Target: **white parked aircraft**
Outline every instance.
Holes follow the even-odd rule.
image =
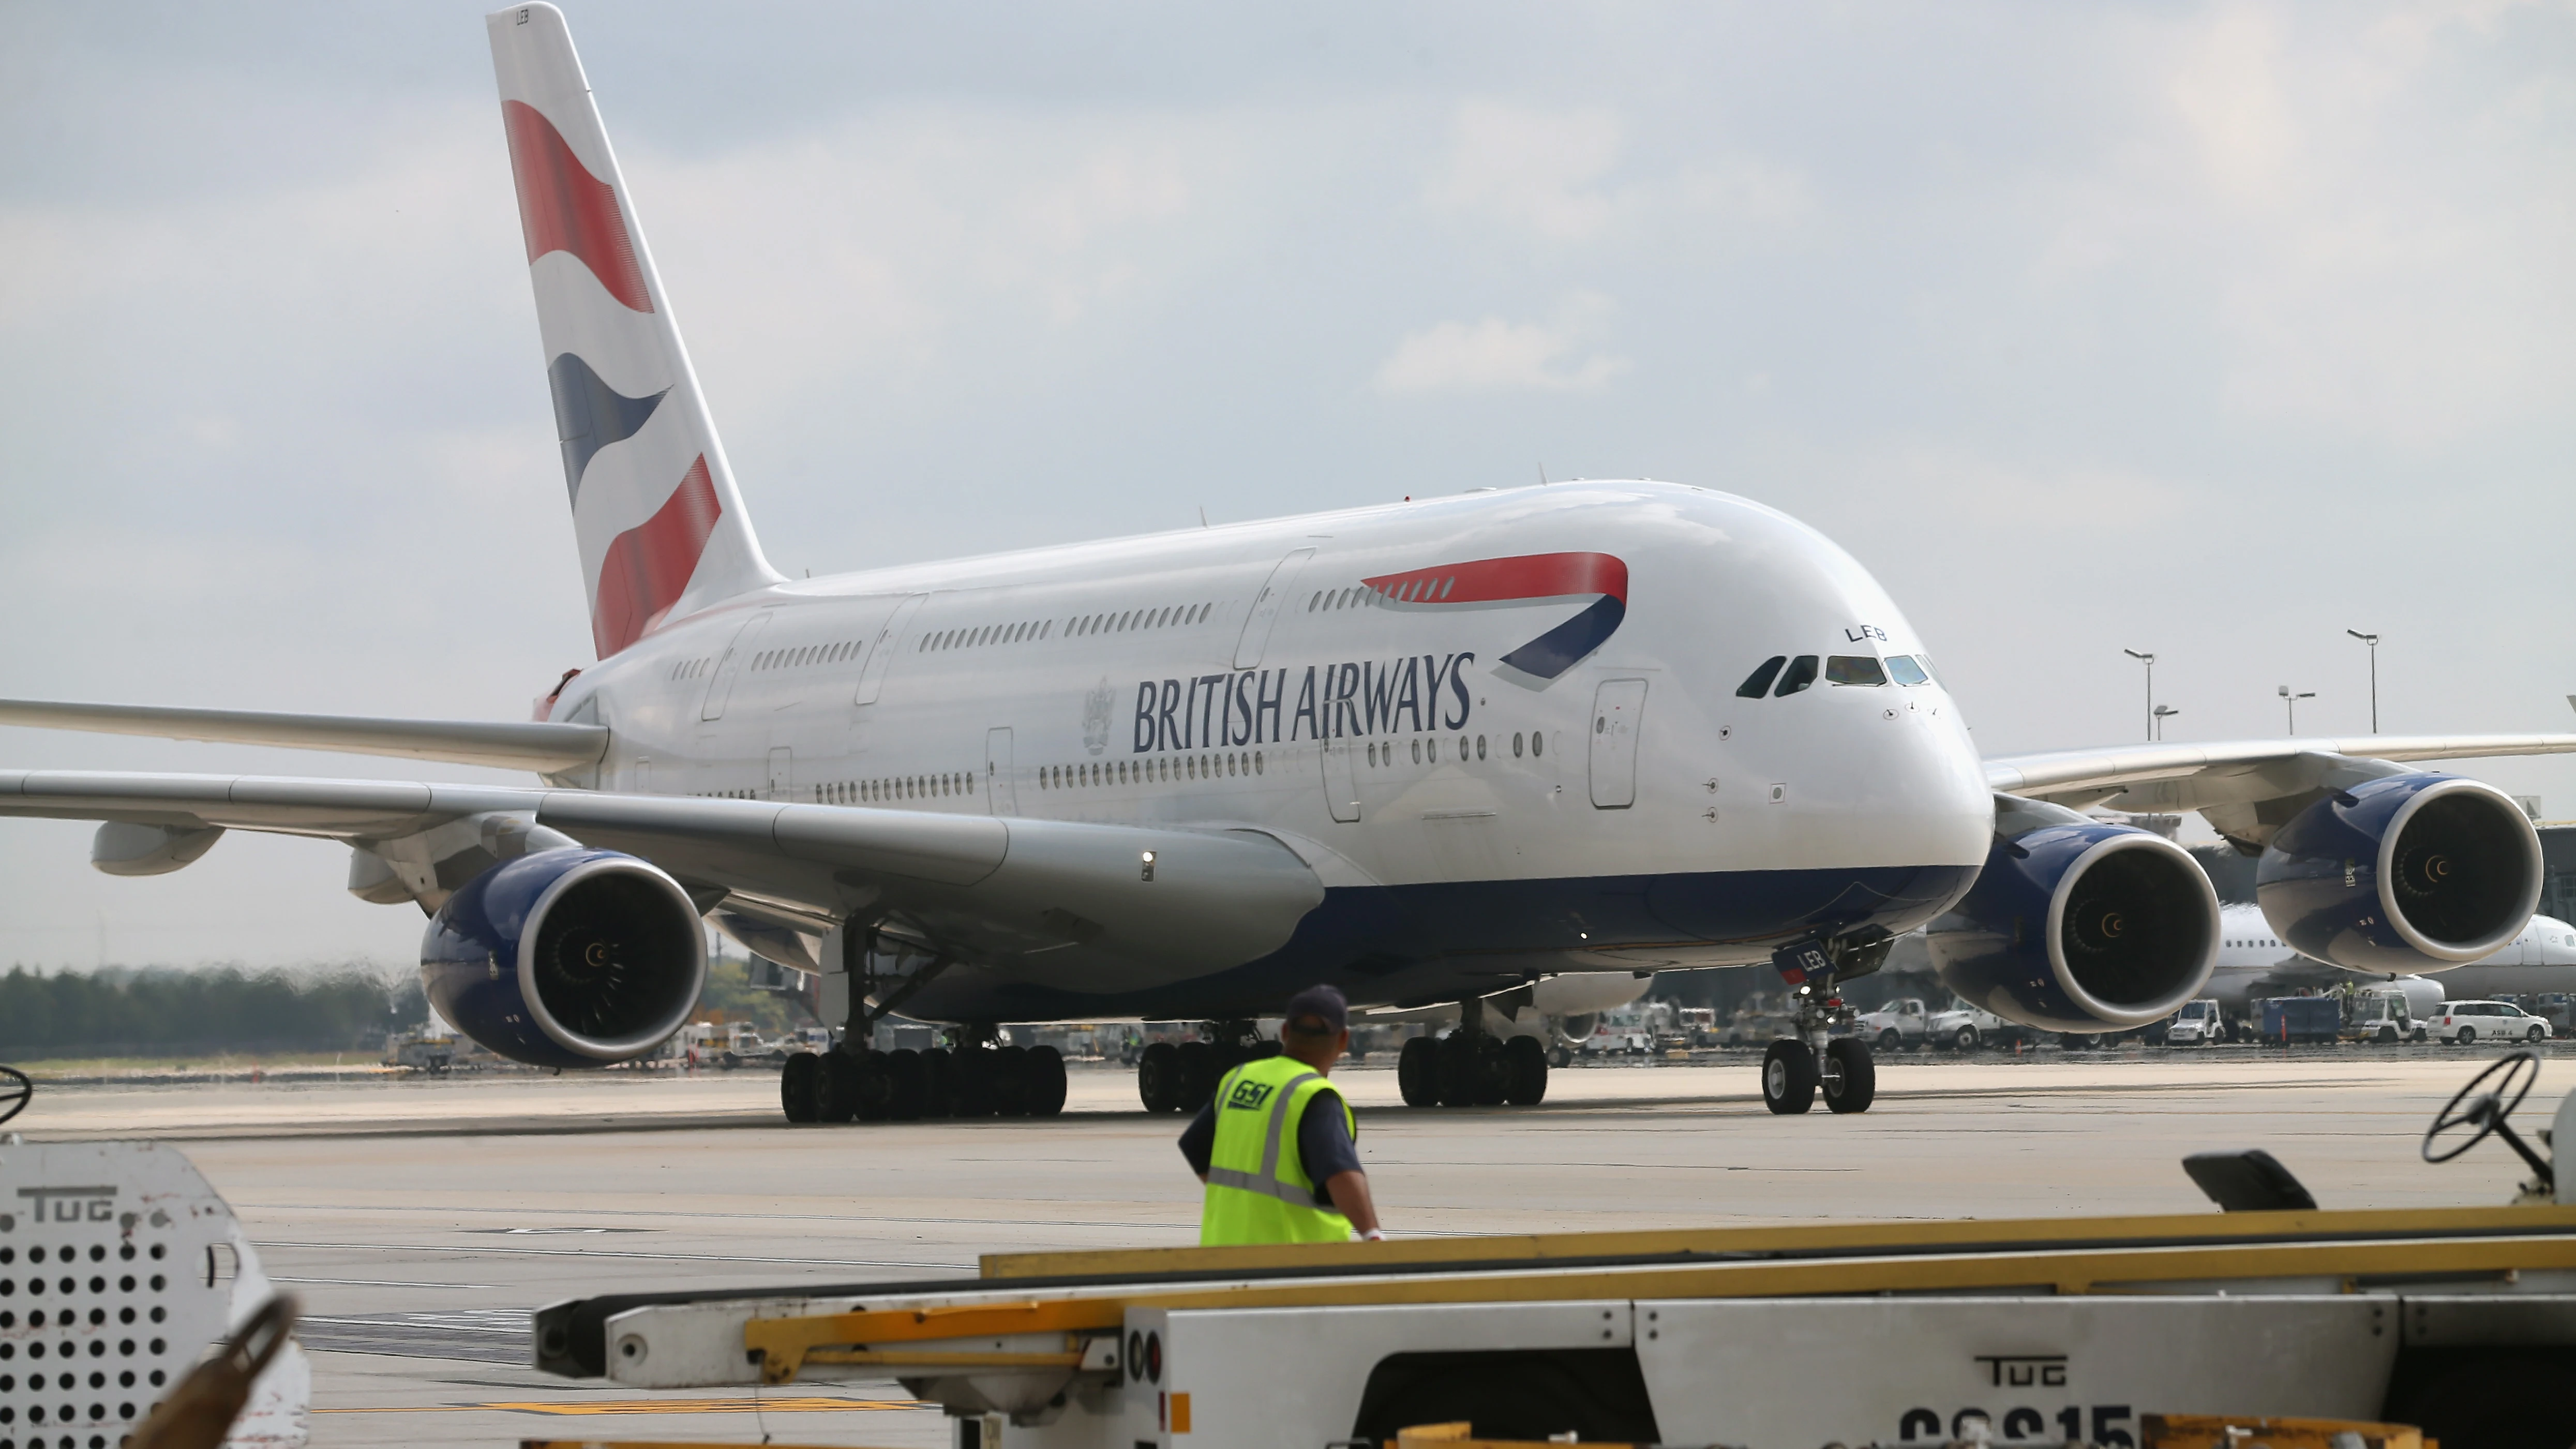
[[[2355,972],[2303,955],[2280,939],[2258,905],[2247,903],[2222,907],[2220,949],[2205,995],[2217,999],[2233,1014],[2246,1013],[2253,999],[2358,980],[2395,983],[2405,990],[2410,1012],[2420,1016],[2444,1000],[2576,990],[2576,926],[2546,915],[2534,915],[2516,937],[2485,957],[2461,965],[2423,967],[2417,972]]]
[[[1867,1045],[1827,1033],[1846,1014],[1831,983],[1875,968],[1896,934],[1926,924],[1946,982],[1988,1010],[2053,1030],[2119,1030],[2153,1021],[2200,993],[2220,948],[2220,912],[2201,869],[2171,841],[2069,809],[2202,810],[2220,832],[2264,851],[2264,904],[2285,940],[2342,965],[2397,972],[2485,957],[2525,928],[2540,889],[2537,838],[2508,796],[2408,762],[2576,750],[2574,735],[2376,737],[2123,747],[1981,761],[1915,629],[1865,569],[1817,531],[1752,500],[1678,483],[1610,482],[1526,488],[792,581],[765,562],[560,12],[530,3],[488,17],[598,662],[563,677],[528,723],[411,721],[46,703],[0,705],[6,723],[412,756],[535,771],[540,788],[133,774],[0,773],[0,813],[101,820],[93,862],[134,876],[185,867],[229,828],[295,833],[348,843],[353,893],[431,911],[422,966],[435,1009],[490,1048],[539,1065],[604,1065],[647,1053],[687,1019],[704,979],[704,915],[776,958],[819,969],[857,1027],[888,1009],[957,1026],[956,1049],[881,1057],[856,1030],[838,1052],[793,1061],[782,1094],[791,1119],[1060,1106],[1062,1070],[1047,1053],[989,1049],[994,1023],[1120,1016],[1211,1021],[1239,1048],[1250,1021],[1320,979],[1364,1006],[1459,1005],[1430,1077],[1442,1101],[1499,1101],[1522,1066],[1480,1025],[1482,1001],[1567,973],[1751,964],[1804,984],[1798,1036],[1773,1044],[1761,1080],[1774,1111],[1864,1110],[1875,1089]],[[1149,1107],[1177,1108],[1210,1085],[1215,1055],[1149,1057],[1139,1083]]]

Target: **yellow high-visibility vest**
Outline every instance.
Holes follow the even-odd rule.
[[[1293,1057],[1283,1055],[1248,1062],[1228,1073],[1216,1088],[1215,1134],[1204,1200],[1201,1243],[1207,1245],[1349,1240],[1352,1230],[1348,1219],[1334,1208],[1315,1206],[1315,1185],[1307,1176],[1296,1148],[1298,1126],[1304,1113],[1319,1095],[1329,1094],[1356,1141],[1356,1121],[1345,1098],[1324,1076]]]

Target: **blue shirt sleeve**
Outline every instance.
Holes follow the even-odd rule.
[[[1324,1186],[1330,1179],[1345,1172],[1364,1171],[1344,1114],[1344,1102],[1337,1089],[1327,1088],[1317,1091],[1299,1120],[1297,1147],[1301,1165],[1314,1188],[1316,1205],[1331,1207],[1331,1199]]]
[[[1194,1118],[1179,1139],[1179,1148],[1194,1173],[1204,1175],[1211,1165],[1215,1127],[1215,1107],[1212,1100]]]

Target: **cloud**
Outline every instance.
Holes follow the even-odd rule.
[[[1458,106],[1447,167],[1431,186],[1428,198],[1437,206],[1482,210],[1503,215],[1551,237],[1574,239],[1594,235],[1610,218],[1616,203],[1594,186],[1618,160],[1624,135],[1619,118],[1601,109],[1545,111],[1472,100]]]
[[[1550,324],[1508,322],[1493,315],[1472,323],[1449,320],[1406,336],[1376,370],[1376,387],[1387,395],[1524,390],[1597,393],[1632,366],[1628,358],[1593,352],[1576,362],[1573,357],[1613,306],[1607,297],[1580,292],[1560,306],[1558,320]]]

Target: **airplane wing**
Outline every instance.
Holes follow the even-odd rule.
[[[2078,809],[2100,805],[2131,812],[2219,811],[2212,822],[2226,832],[2222,818],[2231,808],[2300,795],[2374,773],[2370,762],[2415,762],[2576,752],[2576,734],[2314,737],[2193,744],[2144,744],[1997,757],[1985,761],[1988,784],[1997,792],[2039,799]]]
[[[406,757],[552,774],[596,764],[605,753],[610,732],[599,724],[412,720],[249,711],[14,700],[0,700],[0,725],[323,750],[339,753]]]
[[[372,900],[420,899],[426,909],[496,860],[531,845],[573,843],[638,855],[668,872],[708,908],[729,893],[839,919],[865,907],[896,914],[930,943],[1004,960],[1077,945],[1146,968],[1197,967],[1210,958],[1253,959],[1281,945],[1325,893],[1308,864],[1283,840],[1258,830],[1186,830],[900,810],[529,788],[247,776],[0,771],[0,815],[107,821],[95,852],[104,868],[141,874],[176,868],[200,856],[222,830],[243,829],[347,841],[389,889]]]

